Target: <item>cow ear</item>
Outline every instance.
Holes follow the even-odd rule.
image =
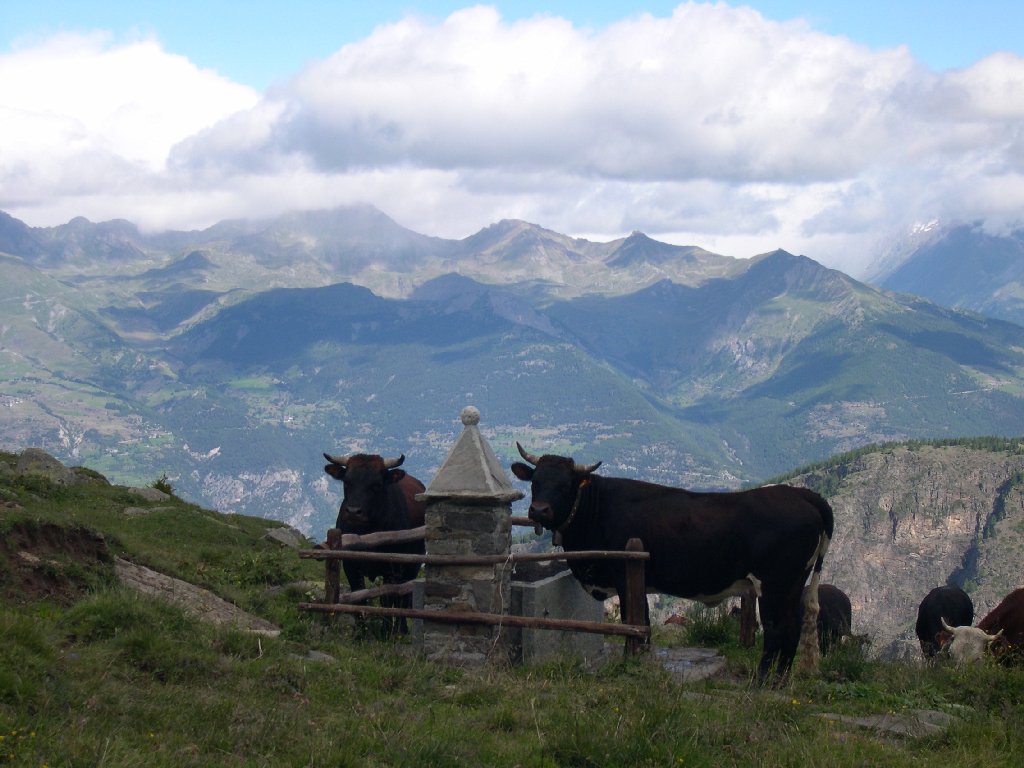
[[[338,480],[343,480],[345,474],[346,468],[341,465],[332,463],[324,466],[324,471],[331,476]]]
[[[397,483],[406,477],[406,471],[401,469],[394,469],[388,471],[388,483]]]
[[[519,479],[525,481],[531,481],[534,473],[534,469],[526,464],[520,462],[516,462],[511,465],[511,469],[514,475]]]

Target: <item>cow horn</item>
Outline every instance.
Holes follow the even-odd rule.
[[[403,463],[405,458],[404,453],[398,456],[400,457],[389,459],[383,459],[383,462],[385,469],[393,469],[399,466]]]
[[[355,454],[351,454],[344,456],[333,456],[323,452],[323,456],[330,462],[337,465],[346,466],[348,462]]]
[[[540,461],[540,457],[527,452],[517,440],[516,445],[520,454],[526,461],[535,466]],[[583,465],[575,463],[573,467],[574,471],[579,473],[588,474],[596,470],[603,462],[599,461],[589,465]]]
[[[941,623],[945,630],[955,633],[956,628],[949,625],[946,621],[944,617],[940,617]]]
[[[541,458],[527,452],[521,445],[517,440],[516,445],[518,450],[523,459],[524,459],[535,467]]]

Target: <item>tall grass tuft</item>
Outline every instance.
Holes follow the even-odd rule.
[[[11,612],[0,607],[0,702],[19,704],[33,701],[37,692],[37,679],[52,665],[55,654],[53,642],[44,629],[45,625],[28,616]]]

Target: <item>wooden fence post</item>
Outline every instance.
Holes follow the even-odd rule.
[[[752,586],[741,597],[740,626],[740,643],[742,647],[748,648],[753,647],[755,642],[756,626],[756,595]]]
[[[341,587],[340,579],[341,561],[328,559],[325,562],[325,602],[330,604],[339,603]],[[328,529],[327,542],[328,549],[340,549],[341,531],[335,528]]]
[[[625,569],[626,591],[625,600],[621,608],[624,622],[633,625],[645,625],[647,620],[646,588],[645,583],[645,560],[626,560],[624,564]],[[643,638],[627,637],[625,644],[625,654],[628,656],[638,654],[645,646]],[[637,538],[630,538],[626,545],[626,550],[631,552],[644,551],[643,542]]]
[[[341,590],[340,579],[340,571],[341,569],[339,560],[325,560],[325,602],[332,604],[339,602]]]

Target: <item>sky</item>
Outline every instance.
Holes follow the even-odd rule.
[[[34,227],[61,224],[80,214],[94,221],[128,219],[147,231],[204,228],[226,218],[271,216],[287,211],[370,202],[407,228],[429,235],[461,239],[500,219],[521,219],[573,236],[605,242],[637,230],[664,241],[742,257],[782,248],[858,276],[881,254],[922,226],[971,222],[1001,234],[1024,220],[1024,3],[1017,1],[858,2],[497,2],[493,3],[294,0],[286,2],[76,2],[4,0],[0,9],[0,209]]]

